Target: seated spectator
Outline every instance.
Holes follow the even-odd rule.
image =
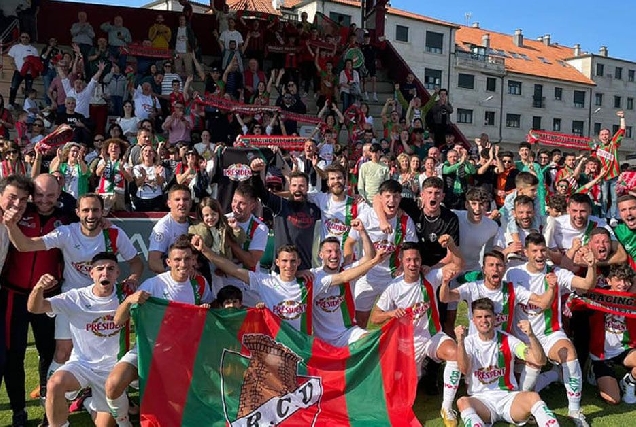
[[[112,123],[109,127],[108,132],[108,138],[122,139],[123,140],[127,142],[127,140],[124,134],[123,130],[120,125],[116,123]]]
[[[36,100],[37,96],[37,92],[35,89],[31,89],[27,92],[27,96],[25,98],[23,108],[26,113],[27,111],[27,124],[32,124],[40,113],[40,108]]]
[[[157,163],[157,153],[151,145],[145,145],[141,150],[141,164],[134,166],[133,171],[134,178],[137,189],[136,195],[133,196],[133,202],[135,210],[144,212],[155,211],[161,212],[165,207],[163,192],[165,181],[165,174],[164,167]]]
[[[123,115],[115,120],[119,126],[120,126],[125,137],[129,140],[135,136],[139,128],[140,119],[134,115],[134,110],[132,101],[125,101],[123,104]]]
[[[211,141],[211,133],[207,130],[201,131],[201,142],[197,143],[194,147],[200,156],[207,161],[211,160],[213,157],[216,149],[215,145]]]
[[[20,175],[27,176],[27,167],[22,157],[22,154],[19,145],[13,141],[8,141],[1,152],[2,159],[0,163],[0,178],[5,178],[10,175]]]
[[[0,138],[4,138],[8,139],[10,130],[14,129],[14,122],[13,117],[11,113],[5,106],[4,102],[4,98],[0,93]]]
[[[41,118],[36,118],[31,127],[30,138],[29,140],[32,145],[40,141],[44,138],[45,129],[44,122]]]

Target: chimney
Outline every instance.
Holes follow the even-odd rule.
[[[599,50],[599,55],[604,57],[608,57],[608,50],[607,46],[601,46]]]
[[[543,42],[543,36],[538,36],[537,39],[538,42]]]
[[[578,43],[574,45],[574,56],[577,57],[581,55],[581,50],[580,43],[579,45]]]
[[[551,42],[551,35],[549,34],[545,34],[543,38],[543,42],[546,46],[550,46]]]
[[[490,37],[488,33],[482,35],[482,46],[486,48],[487,50],[490,46]]]
[[[516,29],[513,37],[513,41],[516,47],[521,47],[523,46],[523,37],[522,30],[520,29]]]
[[[480,26],[479,22],[473,22],[472,24],[472,28],[480,28]]]

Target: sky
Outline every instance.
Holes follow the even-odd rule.
[[[636,1],[632,0],[623,1],[563,0],[534,0],[527,3],[519,2],[519,7],[512,6],[510,0],[458,0],[442,1],[412,0],[390,0],[393,7],[458,24],[471,24],[478,21],[481,28],[511,34],[518,28],[523,30],[524,37],[534,39],[545,34],[550,34],[553,42],[568,46],[579,43],[584,52],[597,53],[601,45],[608,46],[610,56],[636,62],[636,49],[630,47],[633,42],[633,23],[629,23],[636,14]],[[86,0],[83,2],[138,7],[151,0]],[[623,18],[622,24],[618,18]]]

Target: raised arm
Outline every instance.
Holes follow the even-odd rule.
[[[50,302],[44,298],[44,291],[53,287],[57,284],[57,280],[52,275],[46,274],[41,276],[29,295],[27,302],[27,310],[32,313],[37,314],[48,313],[52,312],[52,307]]]
[[[467,353],[465,347],[464,341],[466,336],[467,330],[465,326],[460,325],[455,328],[455,332],[457,343],[457,362],[459,371],[465,376],[468,376],[468,374],[471,370],[470,362],[470,358]]]
[[[4,212],[4,223],[8,231],[9,237],[16,249],[21,252],[26,252],[43,251],[47,249],[42,238],[43,237],[26,237],[17,224],[21,217],[18,211],[14,210],[9,210]]]
[[[229,260],[215,253],[208,247],[204,244],[202,238],[196,234],[192,239],[192,243],[195,248],[218,268],[225,273],[234,277],[248,284],[249,284],[249,271],[243,268],[240,268],[235,264]]]

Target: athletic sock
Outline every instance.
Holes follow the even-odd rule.
[[[47,380],[54,374],[57,369],[58,369],[65,364],[63,363],[59,363],[54,360],[53,360],[49,366],[47,373]]]
[[[485,425],[484,421],[482,420],[473,408],[468,408],[461,412],[460,416],[463,422],[466,427],[470,426],[471,427],[484,427]]]
[[[520,379],[521,385],[521,391],[534,391],[535,386],[540,372],[540,369],[535,368],[528,365],[525,365],[522,371]]]
[[[443,382],[444,386],[442,408],[447,410],[451,410],[455,397],[458,387],[461,374],[458,368],[458,363],[455,361],[448,361],[445,366],[443,374]]]
[[[128,396],[124,393],[116,399],[105,398],[110,409],[111,414],[115,419],[117,426],[122,427],[132,427],[132,423],[131,425],[128,414],[129,408],[129,403]]]
[[[633,373],[629,372],[628,373],[626,377],[626,381],[632,385],[636,385],[636,378],[631,374]]]
[[[582,389],[582,372],[578,360],[567,361],[563,366],[563,377],[567,395],[569,412],[576,412],[580,411],[580,405]]]
[[[531,409],[531,412],[534,416],[538,426],[542,427],[546,426],[555,425],[559,425],[553,412],[549,409],[544,401],[540,400],[533,405]]]
[[[559,380],[559,373],[552,369],[550,370],[539,374],[534,389],[537,393],[541,391],[550,384]],[[529,391],[531,390],[526,390]]]

